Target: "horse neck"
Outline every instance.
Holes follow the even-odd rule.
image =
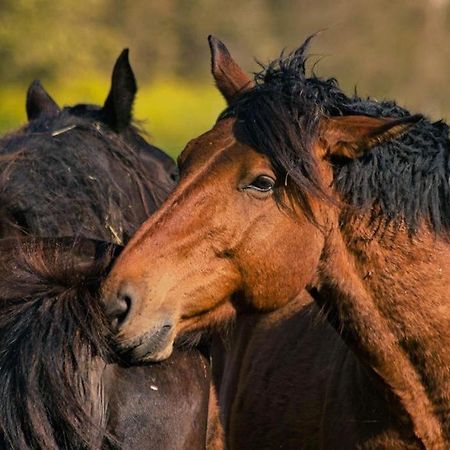
[[[450,384],[447,374],[450,365],[450,355],[447,350],[449,343],[450,308],[447,304],[446,280],[450,280],[450,267],[447,263],[450,256],[450,245],[424,228],[413,237],[409,236],[406,230],[389,226],[380,237],[372,238],[367,222],[349,220],[342,229],[331,234],[328,239],[320,272],[319,295],[336,310],[340,325],[347,331],[346,335],[358,354],[380,375],[398,398],[402,407],[410,417],[416,436],[421,439],[426,448],[447,448],[450,439]]]

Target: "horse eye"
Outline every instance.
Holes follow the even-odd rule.
[[[264,192],[269,192],[273,189],[275,184],[275,180],[269,176],[265,175],[261,175],[254,179],[247,187],[247,188],[257,190],[255,191]]]

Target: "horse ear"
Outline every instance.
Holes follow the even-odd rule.
[[[56,103],[46,91],[38,80],[34,80],[30,85],[27,92],[26,101],[26,109],[28,120],[34,120],[44,115],[48,117],[55,117],[60,111],[60,109]]]
[[[117,132],[120,132],[130,124],[132,116],[132,109],[134,100],[137,90],[137,86],[134,74],[130,65],[128,55],[128,49],[124,49],[118,58],[113,69],[111,86],[110,91],[103,107],[103,112],[105,116],[105,122],[113,129]]]
[[[354,159],[360,157],[367,153],[376,145],[400,135],[424,117],[421,115],[414,115],[407,117],[398,119],[380,118],[375,118],[367,116],[350,116],[334,117],[323,119],[319,126],[319,138],[324,144],[326,156]]]
[[[254,83],[250,77],[246,74],[232,58],[226,46],[218,39],[210,35],[208,38],[211,54],[211,70],[217,86],[219,90],[229,104],[236,100],[241,93],[253,87]]]

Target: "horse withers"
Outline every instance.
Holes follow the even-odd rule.
[[[329,321],[393,395],[389,410],[400,425],[399,437],[406,447],[447,448],[450,442],[450,391],[447,374],[450,364],[447,347],[450,316],[445,283],[450,280],[448,230],[450,226],[450,177],[448,126],[441,121],[433,123],[419,115],[414,115],[392,102],[381,102],[346,96],[334,81],[304,75],[307,43],[292,54],[274,62],[252,80],[244,74],[221,42],[211,37],[213,72],[219,88],[230,104],[211,130],[188,144],[179,160],[180,182],[156,214],[139,229],[117,261],[104,287],[104,303],[129,305],[120,318],[116,337],[122,349],[142,361],[162,360],[170,355],[176,338],[186,332],[216,326],[242,312],[276,310],[296,298],[305,288],[327,313]]]
[[[107,250],[126,242],[136,229],[156,208],[174,186],[176,167],[168,156],[145,141],[131,121],[136,84],[128,59],[128,51],[123,51],[114,67],[111,89],[103,107],[82,104],[61,109],[37,81],[30,85],[27,97],[28,125],[0,139],[0,246],[1,250],[0,295],[0,447],[21,449],[100,448],[204,448],[218,442],[214,420],[207,424],[210,383],[209,362],[197,349],[180,350],[164,364],[156,366],[133,366],[115,357],[108,338],[111,326],[106,320],[96,292],[117,252]]]

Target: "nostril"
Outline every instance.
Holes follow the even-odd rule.
[[[118,326],[120,326],[126,319],[130,311],[132,302],[131,297],[128,295],[124,295],[120,301],[120,310],[117,315]]]
[[[109,302],[105,306],[105,311],[108,318],[110,322],[111,327],[113,331],[117,331],[126,320],[130,312],[133,301],[131,296],[127,293],[120,293],[117,297]]]

